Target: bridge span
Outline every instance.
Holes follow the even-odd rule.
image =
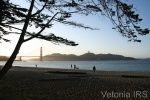
[[[21,61],[22,61],[22,59],[23,57],[30,58],[32,57],[33,59],[34,57],[37,58],[37,57],[41,59],[38,60],[42,61],[42,57],[44,57],[42,55],[43,51],[41,46],[40,51],[40,55],[39,56],[19,56],[15,57],[19,59],[16,60]]]

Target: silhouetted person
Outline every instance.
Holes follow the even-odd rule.
[[[35,65],[36,67],[37,69],[37,64]]]
[[[96,69],[95,65],[94,67],[93,65],[93,71],[95,74]]]
[[[72,68],[72,63],[71,65],[71,70]]]
[[[76,65],[74,65],[74,69],[76,69]]]

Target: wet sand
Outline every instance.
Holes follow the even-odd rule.
[[[90,70],[59,69],[41,68],[18,67],[17,67],[12,67],[6,75],[1,81],[0,79],[0,100],[135,100],[133,99],[140,100],[149,100],[150,98],[150,73],[146,72],[124,72],[102,71],[97,71],[94,73]]]

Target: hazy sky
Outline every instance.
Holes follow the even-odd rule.
[[[77,43],[79,43],[79,45],[75,47],[63,45],[63,44],[56,45],[50,42],[45,41],[41,40],[35,39],[23,44],[20,51],[19,55],[39,55],[40,49],[40,47],[43,47],[44,51],[44,55],[49,54],[56,53],[69,54],[73,54],[80,55],[89,51],[98,54],[102,53],[105,54],[109,53],[122,55],[131,57],[140,58],[150,58],[150,35],[142,36],[137,36],[143,41],[140,43],[132,42],[128,42],[128,38],[122,37],[119,33],[112,29],[112,25],[108,19],[104,17],[100,17],[92,15],[87,17],[84,16],[74,15],[72,19],[72,20],[77,22],[86,25],[94,27],[99,28],[99,30],[94,30],[84,29],[66,25],[56,23],[53,27],[54,28],[46,29],[44,33],[49,32],[53,33],[58,36],[62,36],[64,38],[75,41]],[[150,14],[149,12],[150,0],[129,0],[137,9],[137,11],[143,19],[142,23],[140,25],[144,28],[150,28]],[[10,43],[0,43],[0,55],[4,55],[7,56],[11,55],[12,52],[19,37],[15,35],[6,36],[13,41]],[[22,0],[13,0],[19,3]],[[32,28],[31,31],[33,31]]]

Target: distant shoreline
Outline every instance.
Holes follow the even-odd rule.
[[[74,54],[66,54],[54,53],[50,55],[46,55],[42,57],[43,60],[50,61],[94,61],[109,60],[135,60],[135,58],[131,57],[126,57],[121,55],[113,54],[96,54],[89,52],[78,56]],[[33,60],[38,60],[36,59],[30,59]]]

